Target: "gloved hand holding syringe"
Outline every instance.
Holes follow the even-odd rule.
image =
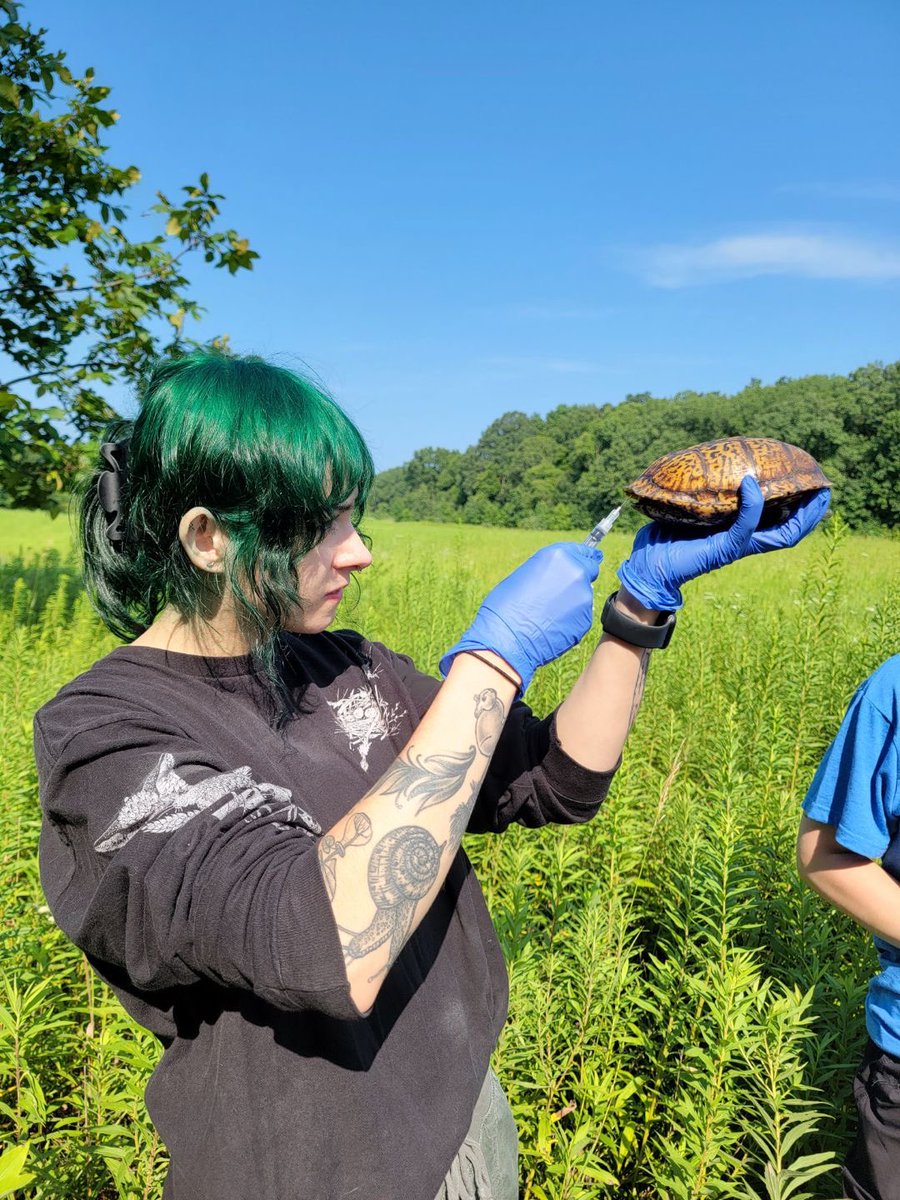
[[[522,681],[519,694],[524,694],[536,668],[550,662],[579,642],[592,625],[593,583],[599,572],[602,554],[597,545],[609,530],[620,513],[616,508],[596,525],[584,542],[561,542],[544,547],[493,588],[483,601],[474,620],[462,637],[440,660],[440,671],[445,676],[455,655],[468,650],[489,649],[507,662],[517,673]]]

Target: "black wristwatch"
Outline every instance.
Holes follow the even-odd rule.
[[[601,614],[601,627],[608,634],[630,645],[648,649],[663,649],[669,644],[676,621],[676,612],[663,613],[660,622],[654,625],[646,625],[628,616],[616,607],[615,600],[618,593],[615,591],[607,598]]]

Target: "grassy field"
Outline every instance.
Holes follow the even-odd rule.
[[[751,560],[692,585],[671,646],[653,660],[644,704],[605,811],[589,826],[468,839],[512,973],[511,1014],[495,1059],[521,1128],[521,1195],[538,1200],[764,1197],[770,1200],[824,1200],[841,1195],[835,1166],[847,1142],[851,1073],[864,1039],[862,1000],[874,959],[865,935],[799,885],[793,863],[799,801],[857,683],[900,645],[900,543],[849,537],[835,520],[793,552]],[[115,644],[92,616],[79,587],[64,521],[4,512],[0,537],[0,717],[4,734],[0,773],[0,885],[3,889],[0,1078],[0,1195],[69,1200],[159,1197],[165,1155],[144,1115],[141,1091],[158,1053],[154,1040],[134,1027],[55,928],[40,893],[35,856],[39,817],[29,731],[33,712],[64,683]],[[464,627],[487,587],[551,535],[533,532],[370,522],[376,561],[340,618],[413,657],[428,671]],[[582,645],[538,676],[527,697],[536,711],[547,712],[561,699],[594,645],[597,630]],[[615,587],[614,568],[629,542],[612,533],[596,592],[600,599]]]

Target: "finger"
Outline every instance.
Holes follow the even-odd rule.
[[[825,488],[815,494],[802,504],[795,514],[800,530],[799,538],[804,537],[816,527],[829,511],[831,500],[831,492],[830,488]]]
[[[825,488],[808,497],[790,517],[780,525],[766,531],[754,534],[752,541],[752,551],[757,553],[792,547],[809,534],[825,516],[830,506],[831,496],[831,489]]]
[[[752,475],[746,475],[741,482],[739,490],[739,512],[733,524],[724,536],[724,543],[729,561],[734,561],[745,553],[757,528],[763,512],[764,500],[757,481]]]
[[[591,583],[597,578],[603,558],[602,552],[598,547],[590,546],[580,542],[555,543],[547,549],[565,557],[580,571],[584,571]],[[557,561],[553,568],[558,570],[563,567]]]
[[[603,560],[603,555],[599,548],[579,545],[578,549],[580,557],[586,561],[588,576],[592,583],[598,577],[601,564]]]

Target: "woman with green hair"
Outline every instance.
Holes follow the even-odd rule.
[[[352,632],[328,630],[344,591],[372,557],[356,529],[374,473],[369,451],[345,413],[311,382],[261,360],[199,353],[160,365],[143,386],[137,419],[116,426],[82,498],[81,527],[85,583],[106,624],[126,641],[46,704],[35,723],[43,815],[41,878],[54,916],[137,1021],[158,1035],[164,1052],[147,1088],[147,1108],[170,1153],[166,1200],[278,1200],[358,1196],[412,1200],[513,1199],[517,1194],[515,1124],[488,1062],[507,1011],[506,969],[479,885],[460,843],[464,832],[499,832],[515,821],[531,826],[587,821],[605,797],[642,694],[649,651],[669,642],[684,581],[742,556],[796,543],[827,508],[827,493],[813,499],[780,528],[757,533],[763,500],[754,481],[745,481],[739,518],[722,534],[682,541],[652,524],[642,530],[601,619],[605,632],[586,669],[555,713],[538,720],[521,700],[535,669],[561,655],[589,630],[600,551],[575,542],[543,548],[491,591],[460,640],[441,659],[443,683],[419,671],[408,658]]]

